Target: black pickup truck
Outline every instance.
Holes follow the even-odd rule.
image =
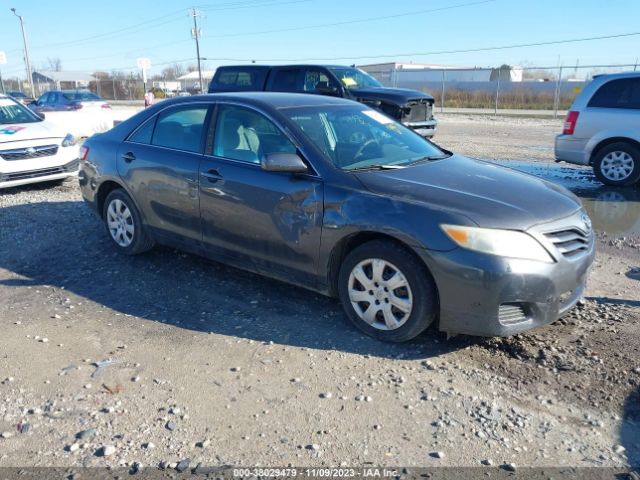
[[[415,90],[385,87],[374,78],[363,71],[353,67],[321,65],[294,65],[280,66],[246,65],[244,66],[224,66],[218,68],[209,86],[209,93],[245,91],[263,91],[292,92],[327,95],[352,99],[372,107],[401,122],[423,136],[431,137],[435,134],[437,123],[433,116],[434,100],[432,96]]]

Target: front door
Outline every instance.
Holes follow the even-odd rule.
[[[198,192],[198,168],[202,158],[204,126],[209,108],[206,104],[190,104],[166,109],[150,119],[134,132],[119,148],[117,161],[118,171],[135,199],[147,225],[160,237],[198,246],[201,240]]]
[[[323,201],[323,184],[315,174],[297,174],[263,171],[259,162],[263,155],[278,152],[296,153],[296,147],[276,125],[262,114],[250,109],[233,105],[219,105],[216,115],[216,121],[211,150],[205,153],[200,166],[200,203],[204,246],[214,258],[223,257],[227,261],[252,270],[307,283],[315,281],[322,223]]]

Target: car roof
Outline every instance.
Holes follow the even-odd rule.
[[[616,78],[633,78],[640,77],[640,71],[630,71],[628,72],[623,72],[607,74],[601,74],[593,75],[593,80],[608,80]]]
[[[245,68],[264,69],[274,68],[311,67],[334,68],[357,68],[353,66],[342,65],[326,64],[312,64],[306,63],[304,64],[295,64],[273,65],[257,65],[253,64],[243,65],[234,65],[222,66],[218,68],[218,70],[240,68],[247,69]]]
[[[231,101],[238,100],[253,106],[280,109],[285,108],[309,106],[336,105],[356,105],[363,106],[362,104],[346,99],[321,95],[316,95],[300,93],[268,92],[232,92],[228,93],[217,93],[198,95],[187,97],[177,97],[158,103],[167,106],[171,104],[194,103],[204,100],[210,101],[214,98],[221,100]]]

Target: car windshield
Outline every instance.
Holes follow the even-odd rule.
[[[103,100],[98,96],[90,92],[84,92],[80,91],[76,92],[63,92],[63,97],[68,100],[87,101],[96,101]]]
[[[446,158],[448,154],[401,124],[377,111],[357,105],[349,106],[294,107],[281,110],[332,162],[335,166],[344,170],[399,168],[423,161]]]
[[[40,121],[42,120],[27,108],[13,100],[8,98],[0,98],[0,125],[24,123],[32,123]]]
[[[354,68],[332,68],[330,69],[337,78],[341,81],[345,88],[350,89],[355,89],[371,87],[383,87],[383,85],[374,78],[361,70]]]

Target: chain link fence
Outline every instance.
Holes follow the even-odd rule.
[[[473,110],[497,115],[514,112],[551,115],[555,118],[563,115],[585,84],[598,74],[638,70],[638,64],[597,65],[542,67],[529,66],[519,67],[505,65],[494,68],[468,68],[424,67],[412,64],[379,64],[359,67],[376,77],[384,86],[406,88],[427,92],[435,98],[436,112]],[[91,81],[86,87],[108,101],[139,101],[143,99],[145,86],[141,78],[133,75],[116,75]],[[6,91],[28,91],[26,80],[14,78],[3,78]],[[61,87],[51,83],[35,83],[36,95]],[[155,90],[156,97],[176,95],[176,91]],[[183,85],[182,90],[194,94],[197,90],[193,85]],[[153,81],[147,81],[147,88],[151,88]]]
[[[637,71],[637,64],[567,66],[551,67],[521,67],[503,66],[495,68],[422,68],[418,65],[407,64],[399,66],[389,65],[360,66],[385,86],[414,89],[428,93],[434,97],[437,111],[463,111],[467,109],[479,110],[498,114],[514,111],[549,114],[556,118],[569,108],[577,95],[588,82],[597,74]]]

